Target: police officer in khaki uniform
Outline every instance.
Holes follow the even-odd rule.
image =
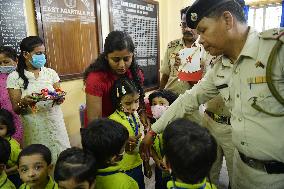
[[[210,100],[204,105],[205,109],[202,121],[202,125],[208,129],[212,135],[216,140],[218,145],[217,148],[217,157],[212,167],[209,175],[212,182],[217,186],[219,186],[219,177],[223,162],[223,157],[225,157],[226,163],[229,179],[229,183],[232,183],[233,160],[234,150],[234,146],[232,142],[232,128],[230,122],[230,117],[231,115],[228,108],[226,107],[223,99],[221,95],[218,95]],[[209,65],[207,64],[205,69],[207,72],[212,69],[216,60],[212,59]]]
[[[190,29],[186,24],[186,12],[188,8],[188,6],[180,11],[181,15],[181,26],[183,37],[170,42],[167,47],[163,62],[162,62],[160,70],[161,75],[162,75],[160,83],[160,88],[169,90],[179,95],[179,94],[183,94],[184,92],[192,87],[192,85],[185,81],[180,81],[177,76],[178,72],[178,68],[180,64],[180,60],[178,56],[178,52],[182,49],[187,47],[187,48],[199,46],[201,45],[196,42],[198,36],[195,30]]]
[[[242,8],[236,0],[197,0],[189,9],[187,13],[187,23],[189,27],[196,28],[200,35],[200,42],[211,55],[222,55],[220,59],[216,62],[212,70],[209,71],[202,80],[190,90],[187,91],[176,100],[156,123],[152,125],[152,129],[145,136],[141,145],[141,152],[143,159],[149,156],[149,148],[153,136],[157,133],[161,133],[168,123],[180,117],[197,109],[201,105],[219,94],[220,94],[231,113],[232,139],[235,146],[232,186],[233,189],[250,189],[254,188],[263,189],[271,188],[276,189],[280,189],[284,188],[284,129],[283,125],[284,119],[284,108],[283,104],[284,88],[284,44],[283,29],[276,29],[267,31],[259,34],[254,29],[247,26]]]

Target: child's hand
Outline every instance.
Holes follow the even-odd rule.
[[[160,159],[156,161],[155,162],[159,169],[161,169],[163,171],[167,170],[166,166],[163,160]]]
[[[11,175],[17,173],[17,166],[13,166],[15,167],[7,168],[6,167],[5,171],[7,175]]]
[[[134,151],[137,146],[138,142],[142,135],[141,133],[136,136],[130,136],[126,145],[125,150],[126,152],[130,152]]]

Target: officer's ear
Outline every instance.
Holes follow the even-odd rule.
[[[230,14],[232,13],[228,11],[224,11],[222,15],[222,18],[225,25],[226,30],[228,30],[232,29],[234,24],[235,20],[232,14]]]

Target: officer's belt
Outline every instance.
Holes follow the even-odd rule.
[[[216,122],[223,124],[231,125],[230,121],[230,117],[219,115],[212,112],[208,110],[204,110],[206,111],[204,112]]]
[[[255,169],[265,172],[266,172],[269,174],[283,174],[284,172],[284,163],[277,161],[269,161],[259,160],[252,158],[249,157],[240,152],[239,153],[240,157],[243,162],[252,168]]]

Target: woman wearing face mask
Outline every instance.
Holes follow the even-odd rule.
[[[0,101],[0,108],[6,109],[7,110],[13,114],[13,119],[16,130],[16,133],[12,136],[20,143],[21,143],[23,135],[23,130],[20,118],[13,110],[6,85],[8,75],[16,69],[17,56],[16,52],[13,48],[4,46],[1,46],[0,49],[0,92],[1,96]]]
[[[7,86],[14,111],[19,114],[20,114],[23,122],[24,130],[24,146],[37,143],[45,145],[52,151],[53,162],[55,162],[60,152],[70,147],[69,141],[63,118],[63,114],[59,105],[64,101],[56,101],[55,105],[51,100],[43,101],[39,101],[31,97],[32,93],[40,93],[42,89],[48,89],[49,91],[53,91],[57,88],[59,88],[59,75],[52,69],[44,67],[46,62],[45,53],[45,48],[41,39],[37,36],[31,36],[23,39],[20,45],[21,53],[19,57],[17,69],[8,76],[7,82]],[[34,112],[33,107],[37,107]]]

